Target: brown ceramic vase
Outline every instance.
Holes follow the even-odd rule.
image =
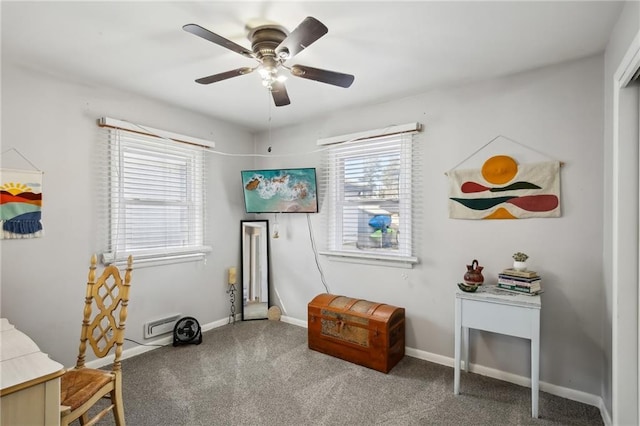
[[[482,273],[483,267],[478,265],[478,261],[474,259],[471,265],[467,265],[467,271],[464,276],[464,280],[465,284],[478,286],[483,284],[484,280]]]

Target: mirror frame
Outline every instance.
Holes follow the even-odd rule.
[[[240,286],[240,292],[242,303],[242,321],[251,320],[268,319],[268,310],[270,306],[270,263],[269,240],[270,237],[268,220],[241,220],[240,227],[241,234],[240,239],[240,263],[241,267]],[[253,269],[251,262],[252,253],[255,248],[260,252],[257,255],[259,259],[257,269]],[[250,303],[247,299],[252,296],[245,293],[245,289],[251,293],[258,293],[258,301]],[[259,238],[256,247],[254,237],[255,233],[255,229],[260,229],[259,234],[263,235],[263,238]],[[252,278],[255,279],[256,275],[261,279],[258,287],[251,283]],[[252,305],[252,309],[248,309],[249,305]]]

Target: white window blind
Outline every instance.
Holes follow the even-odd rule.
[[[99,151],[103,161],[99,178],[107,201],[100,209],[107,215],[103,219],[103,263],[121,262],[132,254],[137,262],[164,260],[191,260],[201,258],[211,249],[205,244],[205,153],[203,147],[166,138],[120,128],[106,127],[101,130],[102,138]]]
[[[379,136],[368,136],[344,142],[331,144],[325,155],[325,166],[326,174],[323,179],[326,193],[328,227],[328,254],[378,259],[385,258],[396,258],[411,263],[416,263],[415,249],[417,217],[414,210],[421,197],[421,180],[420,155],[418,155],[415,130]]]

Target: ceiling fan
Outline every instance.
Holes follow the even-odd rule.
[[[262,78],[263,85],[269,89],[271,93],[276,106],[284,106],[291,103],[284,82],[287,77],[280,73],[281,68],[287,69],[294,76],[346,88],[350,87],[354,80],[353,75],[301,65],[286,66],[285,62],[289,60],[323,36],[328,32],[328,28],[314,17],[307,17],[290,33],[282,26],[271,23],[254,27],[247,36],[251,43],[251,51],[196,24],[187,24],[183,26],[184,30],[249,58],[255,59],[260,63],[255,67],[243,67],[197,79],[197,83],[208,84],[247,74],[257,70]]]

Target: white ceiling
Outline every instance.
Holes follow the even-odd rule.
[[[132,92],[235,123],[255,131],[267,128],[292,124],[333,111],[409,96],[437,87],[458,84],[508,74],[597,53],[604,50],[611,30],[622,8],[622,3],[610,1],[543,2],[539,1],[473,2],[288,1],[122,2],[10,2],[1,3],[2,45],[2,62],[13,61],[30,68],[90,85],[104,85]],[[256,73],[204,86],[193,82],[197,78],[241,67],[257,65],[252,60],[183,31],[183,24],[195,23],[250,49],[244,25],[255,19],[275,21],[292,31],[306,16],[313,16],[330,28],[327,34],[287,63],[307,65],[355,75],[355,82],[348,90],[291,76],[286,83],[292,105],[276,108]]]

